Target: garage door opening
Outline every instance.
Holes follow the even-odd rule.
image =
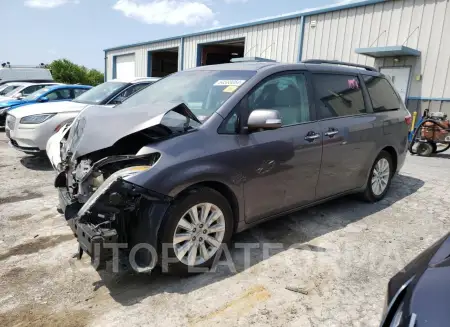
[[[238,40],[223,41],[211,44],[202,44],[198,46],[197,61],[197,66],[213,65],[218,64],[226,63],[230,63],[230,60],[234,58],[240,58],[244,56],[245,43],[245,39],[240,39]]]
[[[114,65],[113,78],[128,80],[135,78],[135,57],[134,53],[129,55],[125,55],[115,56],[113,60],[114,60]]]
[[[168,75],[178,71],[178,48],[173,48],[171,49],[166,49],[159,51],[152,51],[148,53],[149,59],[149,68],[148,76],[155,77],[164,77]]]

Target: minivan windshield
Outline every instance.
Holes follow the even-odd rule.
[[[118,90],[122,88],[129,83],[112,81],[111,82],[107,82],[100,84],[79,96],[72,101],[75,102],[90,104],[99,104],[103,102],[107,98]]]
[[[125,100],[121,105],[124,109],[142,105],[149,105],[149,113],[152,110],[151,105],[156,103],[167,102],[173,102],[175,105],[183,103],[203,122],[217,110],[240,87],[247,81],[256,74],[256,71],[239,70],[196,70],[194,71],[184,71],[173,74],[149,86],[138,93]]]

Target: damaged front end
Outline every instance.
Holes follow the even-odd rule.
[[[122,267],[130,265],[129,254],[139,245],[142,249],[133,253],[133,268],[140,272],[151,270],[155,265],[157,259],[155,255],[157,248],[158,233],[161,222],[171,202],[171,198],[132,183],[128,179],[133,176],[151,170],[151,165],[135,165],[140,163],[151,162],[155,157],[148,156],[120,156],[104,158],[88,168],[84,167],[84,174],[79,175],[80,163],[73,173],[61,172],[55,180],[55,186],[62,191],[72,188],[76,189],[77,193],[67,191],[67,205],[65,209],[65,217],[77,238],[79,245],[79,258],[85,252],[91,256],[92,262],[97,269],[103,269],[107,261],[118,259]],[[114,170],[118,164],[122,166],[129,166],[109,174],[109,171]],[[77,182],[68,183],[66,176],[73,176]],[[149,251],[150,247],[156,251]]]

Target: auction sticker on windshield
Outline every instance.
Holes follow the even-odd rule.
[[[232,93],[239,87],[234,85],[230,85],[226,87],[223,91],[223,92],[228,93]]]
[[[213,86],[240,86],[245,83],[245,80],[219,80],[213,84],[215,85]]]

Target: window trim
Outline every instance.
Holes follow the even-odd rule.
[[[384,80],[388,83],[398,100],[400,105],[398,109],[375,111],[373,105],[372,98],[370,95],[369,89],[366,85],[367,91],[368,96],[371,104],[373,113],[377,113],[394,112],[399,111],[403,109],[406,109],[406,105],[404,103],[395,87],[387,77],[383,75],[378,75],[380,76],[374,76],[373,77],[382,79]],[[371,76],[373,75],[365,75],[367,76]],[[365,81],[364,80],[364,85],[365,83]]]
[[[110,98],[105,104],[106,105],[112,104],[117,105],[117,103],[110,103],[113,102],[118,96],[119,98],[119,95],[127,90],[132,87],[143,84],[146,84],[145,82],[135,82],[137,83],[132,83],[127,86],[123,88]],[[128,97],[126,99],[141,91],[153,83],[148,82],[147,85],[138,91],[137,91],[133,93]]]
[[[312,86],[314,90],[314,101],[317,107],[321,106],[319,97],[318,99],[314,80],[314,75],[328,75],[351,76],[355,76],[358,80],[363,99],[364,104],[366,109],[366,113],[361,113],[341,116],[329,117],[321,117],[320,113],[316,109],[317,115],[317,121],[325,121],[344,118],[349,117],[357,117],[367,115],[372,113],[372,108],[371,103],[368,105],[367,99],[364,93],[364,89],[365,85],[363,87],[363,80],[360,73],[347,72],[319,71],[321,72],[312,72],[311,74],[312,82],[313,80]]]
[[[248,107],[248,103],[244,106],[242,106],[242,102],[248,100],[249,95],[260,87],[264,83],[271,79],[287,75],[304,75],[305,79],[309,110],[310,120],[305,122],[300,122],[293,124],[283,126],[276,130],[295,126],[312,123],[317,121],[317,117],[315,107],[313,88],[311,81],[312,76],[310,70],[284,70],[286,71],[277,72],[265,77],[261,80],[248,91],[246,93],[238,102],[222,122],[217,130],[218,134],[231,135],[248,134],[246,127],[250,112]],[[228,120],[238,111],[238,117],[237,122],[239,131],[232,133],[226,131],[226,127]]]

